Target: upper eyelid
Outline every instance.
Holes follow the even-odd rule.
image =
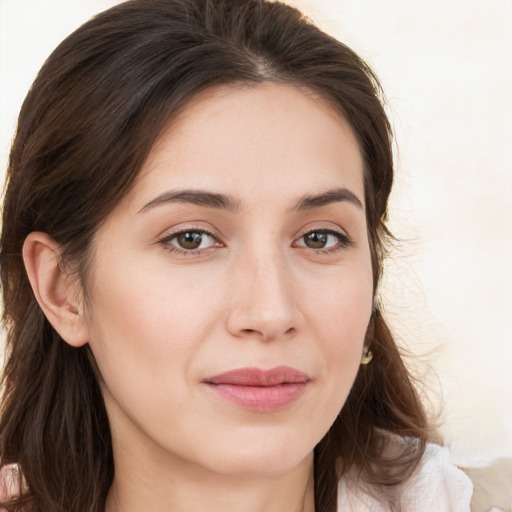
[[[327,226],[328,225],[321,225],[319,226],[309,227],[306,229],[301,229],[296,236],[295,239],[298,239],[312,232],[325,232],[342,236],[349,239],[353,238],[347,233],[347,231],[339,227],[331,225]]]
[[[178,230],[159,237],[157,241],[157,244],[163,247],[167,250],[183,257],[201,256],[215,249],[215,245],[224,245],[224,242],[220,241],[219,238],[207,230],[195,228],[183,228],[185,229]],[[170,242],[179,236],[179,235],[188,232],[194,232],[204,234],[211,237],[214,243],[212,246],[200,249],[201,248],[191,249],[186,249],[173,244]]]
[[[185,227],[170,231],[171,232],[164,232],[161,236],[161,238],[171,238],[186,232],[197,232],[206,234],[213,237],[218,238],[219,236],[217,230],[212,230],[199,227]],[[294,237],[296,239],[300,238],[312,232],[319,231],[326,232],[343,236],[350,237],[345,231],[340,228],[329,227],[325,226],[326,227],[319,227],[311,228],[299,231],[299,234]]]
[[[197,232],[206,234],[218,240],[222,238],[218,230],[214,229],[210,227],[204,227],[197,224],[193,225],[194,224],[187,225],[183,223],[184,225],[173,228],[169,228],[165,230],[157,237],[159,241],[166,239],[171,239],[183,233],[190,232]]]
[[[190,224],[184,223],[173,228],[165,230],[162,234],[157,237],[159,242],[170,240],[179,235],[188,232],[196,232],[205,234],[212,237],[218,242],[224,243],[223,240],[224,238],[219,231],[206,223],[201,222],[195,223],[191,222]],[[309,233],[317,231],[322,232],[326,232],[331,234],[338,235],[349,241],[353,241],[353,238],[348,234],[346,230],[338,226],[321,224],[317,226],[309,226],[301,228],[293,237],[293,243],[305,236]]]
[[[347,245],[351,245],[354,241],[352,237],[342,230],[339,230],[331,228],[316,228],[314,229],[310,229],[304,232],[299,236],[294,239],[294,243],[303,238],[310,233],[319,232],[323,232],[334,236],[338,236],[343,244]]]
[[[198,233],[202,235],[206,235],[217,240],[219,239],[217,238],[215,234],[205,230],[201,229],[184,229],[177,231],[173,232],[166,235],[164,234],[161,238],[161,240],[171,240],[182,234],[191,232],[194,233]]]

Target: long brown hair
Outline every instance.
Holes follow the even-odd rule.
[[[7,356],[3,375],[0,429],[0,467],[16,462],[26,484],[17,499],[0,506],[13,511],[75,512],[102,511],[114,473],[111,436],[105,408],[87,347],[73,349],[61,339],[40,310],[28,281],[21,256],[23,242],[30,231],[45,231],[63,247],[62,262],[73,264],[80,279],[86,283],[91,241],[98,227],[130,189],[161,130],[171,117],[199,92],[225,83],[255,84],[270,80],[307,88],[327,99],[335,110],[348,121],[357,138],[364,160],[365,197],[375,290],[379,281],[386,237],[387,203],[393,179],[392,142],[390,126],[384,111],[380,84],[371,69],[348,47],[316,28],[299,11],[282,3],[257,0],[131,0],[95,16],[63,41],[46,61],[23,104],[9,160],[0,253],[5,326],[7,331]],[[392,336],[377,308],[371,319],[366,341],[374,355],[372,363],[361,367],[347,401],[326,437],[315,448],[315,505],[318,512],[336,511],[337,482],[344,473],[356,471],[362,482],[386,486],[399,483],[410,475],[423,453],[428,434],[426,415]],[[388,431],[403,437],[402,449],[390,456],[383,455]]]

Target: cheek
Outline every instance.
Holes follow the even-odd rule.
[[[217,273],[202,274],[197,269],[193,275],[181,269],[177,270],[152,259],[131,261],[127,251],[122,258],[103,258],[101,266],[97,265],[91,292],[91,300],[94,305],[90,327],[90,345],[104,381],[112,394],[122,400],[127,396],[134,398],[140,395],[141,402],[149,406],[146,394],[150,393],[154,398],[165,389],[168,393],[160,398],[168,405],[171,392],[178,396],[184,391],[183,386],[189,379],[194,363],[200,353],[203,342],[214,329],[222,314],[222,303],[215,294],[218,287]],[[114,264],[120,261],[124,264]]]
[[[95,309],[93,326],[104,331],[102,338],[123,339],[125,343],[131,342],[143,344],[148,349],[152,346],[163,345],[162,349],[172,347],[179,350],[181,345],[186,346],[203,331],[207,330],[209,322],[215,317],[217,302],[211,294],[206,294],[200,285],[204,281],[201,276],[196,276],[198,282],[192,282],[188,274],[171,270],[163,265],[159,267],[154,265],[145,266],[136,261],[131,267],[127,261],[120,271],[112,265],[105,265],[101,275],[96,276],[96,286],[93,292]]]
[[[361,347],[372,310],[373,300],[373,281],[371,277],[371,269],[369,265],[365,265],[360,268],[354,267],[332,274],[329,279],[324,279],[322,287],[315,297],[310,298],[309,305],[304,308],[309,311],[309,323],[316,326],[325,334],[321,337],[333,351],[356,351]]]
[[[212,323],[218,315],[215,310],[216,303],[200,292],[200,287],[191,285],[175,273],[169,278],[169,269],[156,266],[130,265],[129,259],[125,258],[122,266],[111,264],[105,257],[100,269],[98,265],[91,291],[91,301],[94,305],[90,322],[90,345],[101,375],[104,395],[112,427],[116,432],[126,426],[125,417],[144,431],[161,432],[170,421],[164,411],[176,411],[183,407],[182,400],[190,393],[187,384],[193,362],[200,350],[202,340],[208,333]]]
[[[364,268],[361,272],[342,273],[343,278],[333,279],[311,303],[309,324],[315,326],[316,332],[315,338],[320,347],[324,366],[321,373],[325,381],[326,394],[324,403],[325,409],[330,411],[332,422],[341,409],[348,395],[359,369],[367,327],[370,319],[373,301],[373,282],[371,278],[371,270]]]

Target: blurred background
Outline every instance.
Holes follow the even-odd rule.
[[[321,27],[357,51],[376,70],[387,96],[388,110],[396,135],[397,176],[390,209],[390,226],[397,239],[390,251],[381,291],[385,314],[404,348],[415,356],[407,359],[438,416],[445,441],[458,465],[481,466],[498,457],[512,457],[512,28],[512,0],[289,0]],[[10,141],[15,129],[16,117],[26,92],[45,58],[63,38],[93,14],[120,2],[111,0],[0,0],[0,178],[5,170]]]

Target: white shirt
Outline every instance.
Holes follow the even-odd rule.
[[[448,449],[434,444],[428,444],[424,455],[421,461],[410,478],[399,486],[396,494],[400,512],[470,512],[470,503],[473,490],[473,486],[467,475],[453,465]],[[393,512],[389,505],[381,502],[376,498],[365,492],[359,486],[350,483],[349,479],[341,479],[338,490],[338,512]]]
[[[399,486],[397,493],[400,505],[399,512],[470,512],[470,502],[473,490],[472,483],[466,475],[452,464],[448,449],[436,445],[428,444],[421,462],[408,480]],[[390,507],[364,491],[358,486],[349,484],[346,478],[341,480],[338,489],[338,512],[394,512]],[[0,475],[0,494],[3,498],[9,495],[13,489],[17,489],[18,476],[16,464],[2,468]]]

